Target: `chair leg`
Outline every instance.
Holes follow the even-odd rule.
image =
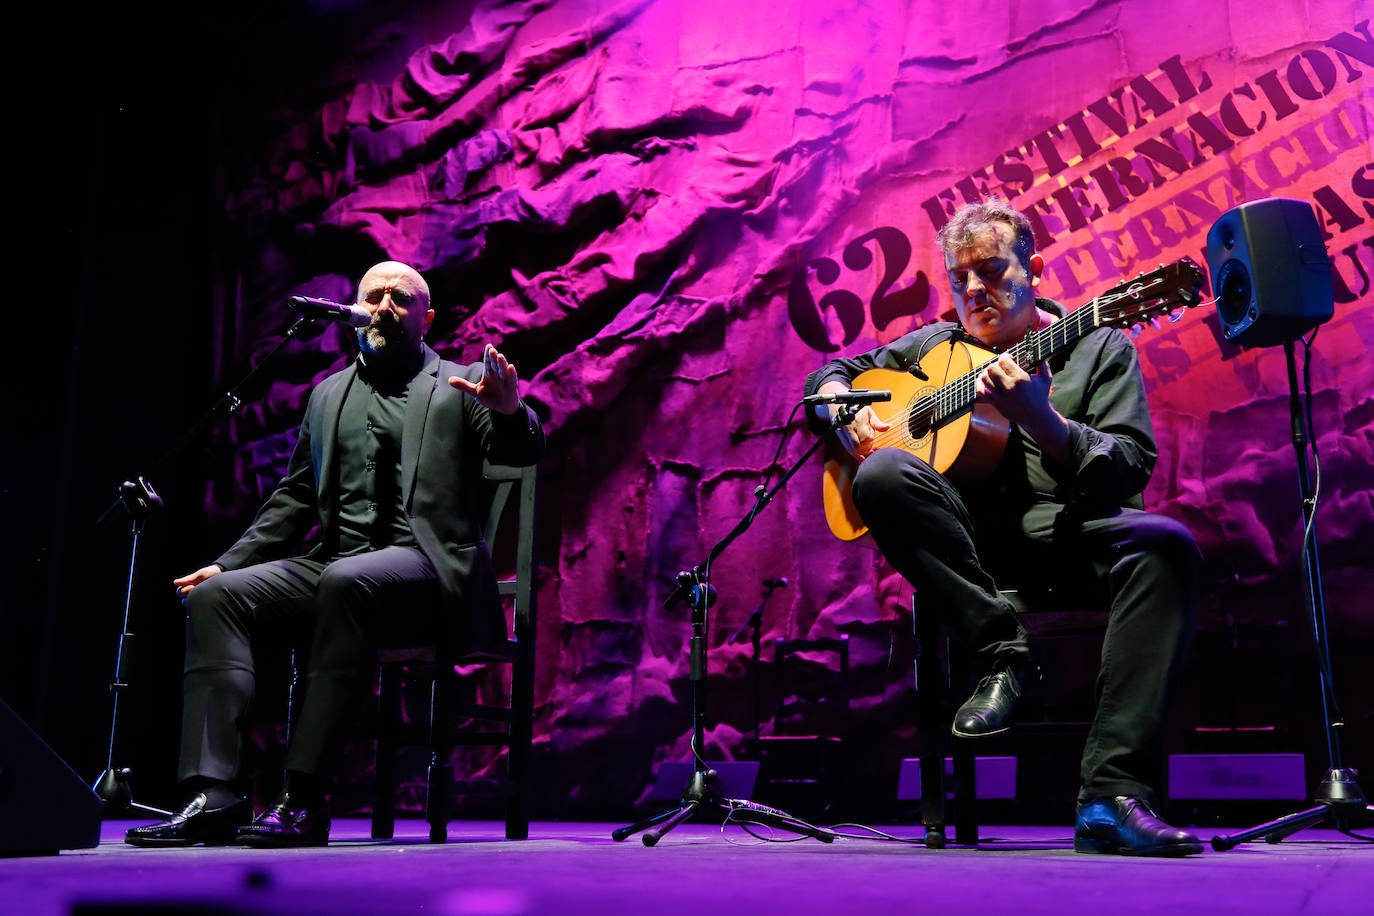
[[[449,738],[451,698],[454,676],[452,664],[440,660],[431,688],[430,719],[430,742],[431,758],[427,773],[425,816],[429,826],[429,842],[434,843],[445,843],[447,839],[447,826],[449,818],[449,799],[452,783],[451,766],[449,760],[452,744]]]
[[[289,747],[298,715],[298,708],[300,696],[300,684],[303,661],[300,650],[293,647],[290,652],[289,669],[289,679],[287,687],[287,693],[286,716],[283,737],[283,744]]]
[[[529,830],[529,796],[528,789],[530,749],[532,744],[533,692],[533,668],[528,649],[523,648],[512,669],[512,717],[510,726],[507,765],[508,787],[506,818],[506,838],[513,840],[527,839]]]
[[[977,845],[979,841],[979,831],[976,807],[977,797],[975,762],[975,751],[968,741],[955,739],[953,743],[953,764],[955,784],[955,842],[964,845]]]
[[[373,808],[371,832],[372,839],[391,839],[394,835],[397,782],[396,763],[397,736],[401,725],[400,671],[398,665],[381,665],[378,694],[379,718],[374,767]]]
[[[447,843],[448,799],[451,788],[451,772],[448,762],[433,754],[427,773],[426,802],[426,819],[429,825],[429,843]]]
[[[942,693],[939,674],[937,645],[938,628],[931,614],[922,614],[918,608],[914,608],[914,626],[916,637],[916,653],[915,672],[918,730],[920,754],[921,820],[926,830],[925,845],[930,848],[942,848],[946,845],[945,824],[945,807],[946,797],[944,765],[946,740],[942,708]]]
[[[977,811],[977,790],[975,769],[976,749],[976,739],[972,740],[953,738],[952,744],[954,791],[955,842],[962,845],[977,845],[979,838]],[[973,663],[964,644],[950,646],[948,666],[951,683],[959,685],[960,695],[957,699],[961,701],[972,680]]]

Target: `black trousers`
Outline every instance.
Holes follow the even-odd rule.
[[[1202,559],[1190,530],[1172,518],[1128,508],[1086,516],[1058,503],[1041,501],[1009,511],[980,503],[974,509],[944,477],[918,458],[900,449],[881,449],[860,464],[853,486],[854,504],[884,556],[920,593],[922,607],[935,609],[970,642],[980,660],[990,668],[1004,661],[1030,661],[1026,634],[1009,603],[998,595],[994,573],[1015,569],[1043,584],[1079,588],[1087,579],[1103,587],[1109,596],[1110,612],[1096,684],[1096,711],[1082,756],[1080,798],[1126,794],[1152,800],[1163,783],[1165,716],[1191,635]]]
[[[238,776],[241,748],[241,727],[255,690],[254,643],[266,641],[310,646],[301,709],[287,754],[286,769],[327,778],[348,720],[354,713],[370,675],[374,648],[383,641],[412,642],[434,639],[439,593],[434,567],[419,549],[409,547],[391,547],[327,562],[303,558],[275,561],[220,573],[194,588],[186,597],[187,630],[179,779],[201,776],[228,781]]]

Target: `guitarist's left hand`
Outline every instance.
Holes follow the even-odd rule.
[[[1004,354],[987,363],[975,380],[975,394],[988,402],[1009,420],[1030,434],[1050,457],[1062,461],[1068,458],[1068,430],[1064,419],[1050,403],[1049,396],[1052,386],[1052,374],[1048,363],[1042,363],[1031,372],[1022,369],[1009,354]]]

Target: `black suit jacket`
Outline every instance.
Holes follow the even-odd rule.
[[[494,413],[446,381],[455,374],[476,382],[482,375],[482,363],[464,366],[445,360],[424,344],[422,368],[409,384],[401,445],[401,490],[407,520],[418,545],[437,570],[442,598],[442,619],[455,651],[497,644],[507,635],[488,548],[483,539],[487,492],[482,473],[483,460],[520,467],[535,463],[543,452],[544,436],[538,417],[523,402],[512,416]],[[295,555],[316,526],[321,537],[307,555],[326,560],[335,544],[338,508],[337,428],[346,393],[357,378],[356,362],[322,380],[311,393],[297,443],[284,476],[258,512],[248,530],[215,563],[227,570]]]

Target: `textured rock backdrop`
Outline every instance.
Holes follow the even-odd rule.
[[[1309,358],[1322,499],[1318,533],[1350,756],[1369,760],[1370,683],[1374,428],[1374,229],[1374,45],[1367,13],[1348,0],[1229,2],[825,0],[514,0],[508,2],[305,5],[259,25],[236,18],[215,88],[214,374],[227,385],[281,340],[289,294],[349,299],[359,272],[383,256],[413,263],[431,279],[438,314],[430,342],[453,357],[472,358],[490,340],[512,357],[549,429],[539,633],[538,814],[570,816],[624,815],[664,760],[689,760],[688,613],[663,606],[677,571],[695,566],[750,508],[765,474],[787,468],[811,442],[794,410],[805,373],[831,357],[891,339],[951,308],[932,236],[961,201],[995,190],[1032,214],[1049,263],[1044,292],[1074,306],[1142,271],[1187,255],[1205,266],[1204,235],[1218,215],[1244,201],[1279,195],[1313,203],[1336,265],[1336,317],[1317,334]],[[1139,335],[1161,453],[1147,503],[1190,524],[1208,557],[1202,635],[1180,722],[1182,749],[1195,728],[1275,727],[1261,750],[1303,750],[1318,769],[1326,763],[1300,579],[1301,531],[1283,349],[1240,350],[1222,340],[1210,305]],[[754,724],[749,640],[724,645],[758,603],[764,577],[790,579],[765,606],[763,638],[849,633],[855,646],[856,740],[874,797],[892,798],[897,759],[915,754],[910,709],[909,588],[870,552],[832,539],[822,517],[818,463],[805,468],[712,568],[710,757],[737,756]],[[219,543],[234,536],[284,465],[309,385],[350,358],[349,340],[337,332],[291,348],[241,411],[219,429],[204,502]],[[1073,676],[1096,664],[1084,653]]]

